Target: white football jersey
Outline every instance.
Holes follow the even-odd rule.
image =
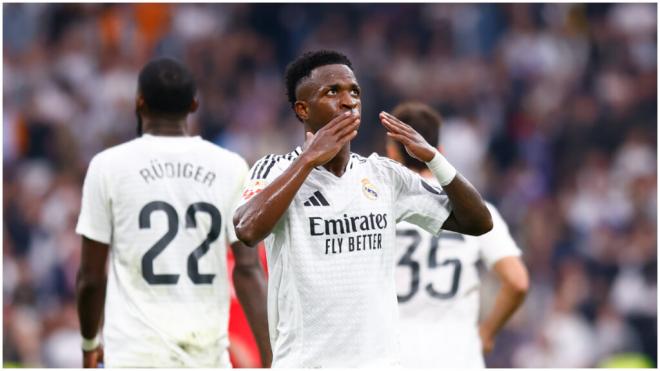
[[[268,315],[274,367],[373,367],[399,365],[398,344],[398,313],[394,279],[396,222],[408,220],[436,234],[450,213],[450,203],[445,193],[438,189],[428,187],[419,176],[397,163],[374,154],[367,158],[352,153],[345,173],[339,178],[321,166],[313,170],[297,193],[289,207],[265,241],[269,270]],[[298,149],[284,156],[269,155],[254,164],[242,199],[243,203],[280,175],[302,152]]]
[[[507,226],[493,205],[486,203],[493,219],[493,229],[484,235],[476,237],[443,230],[437,235],[433,235],[409,223],[400,223],[397,227],[396,285],[399,304],[402,363],[404,367],[445,368],[485,368],[478,330],[479,300],[479,277],[476,263],[482,260],[489,270],[500,258],[520,255],[520,251],[510,234]]]
[[[228,328],[229,290],[226,262],[226,245],[237,240],[232,223],[233,212],[247,174],[248,166],[240,156],[197,137],[169,137],[145,135],[139,138],[103,151],[92,159],[84,182],[81,211],[76,231],[90,239],[110,245],[110,264],[105,307],[103,335],[106,367],[231,367],[228,354]]]

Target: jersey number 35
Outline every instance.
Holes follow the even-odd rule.
[[[457,233],[443,233],[439,236],[433,236],[430,242],[430,247],[427,261],[429,270],[442,267],[453,267],[452,281],[449,290],[444,292],[438,291],[434,288],[432,283],[428,283],[425,287],[426,293],[432,297],[438,299],[450,299],[454,297],[458,291],[462,265],[460,260],[453,258],[447,259],[441,262],[437,261],[436,253],[439,247],[439,240],[443,238],[465,238]],[[411,270],[411,277],[410,288],[405,295],[397,295],[398,302],[403,303],[408,301],[416,295],[420,287],[420,262],[413,259],[413,255],[419,246],[422,238],[419,232],[413,229],[397,230],[397,237],[401,236],[412,238],[412,243],[408,246],[406,251],[397,264],[399,266],[408,266]]]

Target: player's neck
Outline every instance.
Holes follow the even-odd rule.
[[[350,158],[350,143],[346,143],[333,159],[326,163],[323,167],[336,176],[340,177],[344,174]]]
[[[143,133],[158,136],[188,136],[186,117],[176,119],[164,118],[143,117]]]

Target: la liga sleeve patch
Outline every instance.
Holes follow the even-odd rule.
[[[262,191],[268,184],[268,182],[262,179],[256,179],[250,181],[242,194],[242,199],[246,201],[250,199],[255,195]]]

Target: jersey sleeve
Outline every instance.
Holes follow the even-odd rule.
[[[288,161],[283,160],[282,156],[272,155],[267,155],[256,162],[249,171],[246,177],[236,208],[244,204],[254,196],[260,192],[282,173],[287,168],[282,166],[282,163]]]
[[[108,180],[103,171],[104,167],[100,163],[98,154],[90,162],[83,186],[82,194],[81,209],[76,228],[76,233],[98,242],[110,244],[112,235],[112,221],[111,202],[108,189],[109,187]]]
[[[247,202],[253,197],[260,192],[285,171],[291,163],[291,158],[286,158],[286,156],[274,155],[267,155],[254,164],[247,175],[243,189],[235,209],[241,206]],[[287,210],[276,224],[269,235],[265,239],[266,242],[269,238],[274,238],[275,234],[283,233],[285,230],[286,221],[289,211]]]
[[[232,194],[231,216],[230,214],[228,218],[225,218],[225,229],[228,243],[231,244],[238,241],[233,224],[233,220],[234,212],[238,206],[241,198],[241,195],[249,169],[247,164],[243,158],[237,155],[236,169],[237,167],[235,188]]]
[[[395,202],[396,218],[397,222],[406,221],[416,225],[433,234],[436,235],[440,232],[442,226],[451,213],[452,208],[448,197],[444,191],[438,186],[434,186],[425,181],[422,177],[401,165],[396,163],[390,163],[391,178],[396,198]]]
[[[497,261],[505,257],[512,256],[521,256],[520,250],[510,233],[507,225],[495,207],[487,203],[488,208],[491,214],[493,222],[493,226],[492,230],[485,234],[477,237],[479,248],[479,253],[481,258],[489,270],[490,270]]]

